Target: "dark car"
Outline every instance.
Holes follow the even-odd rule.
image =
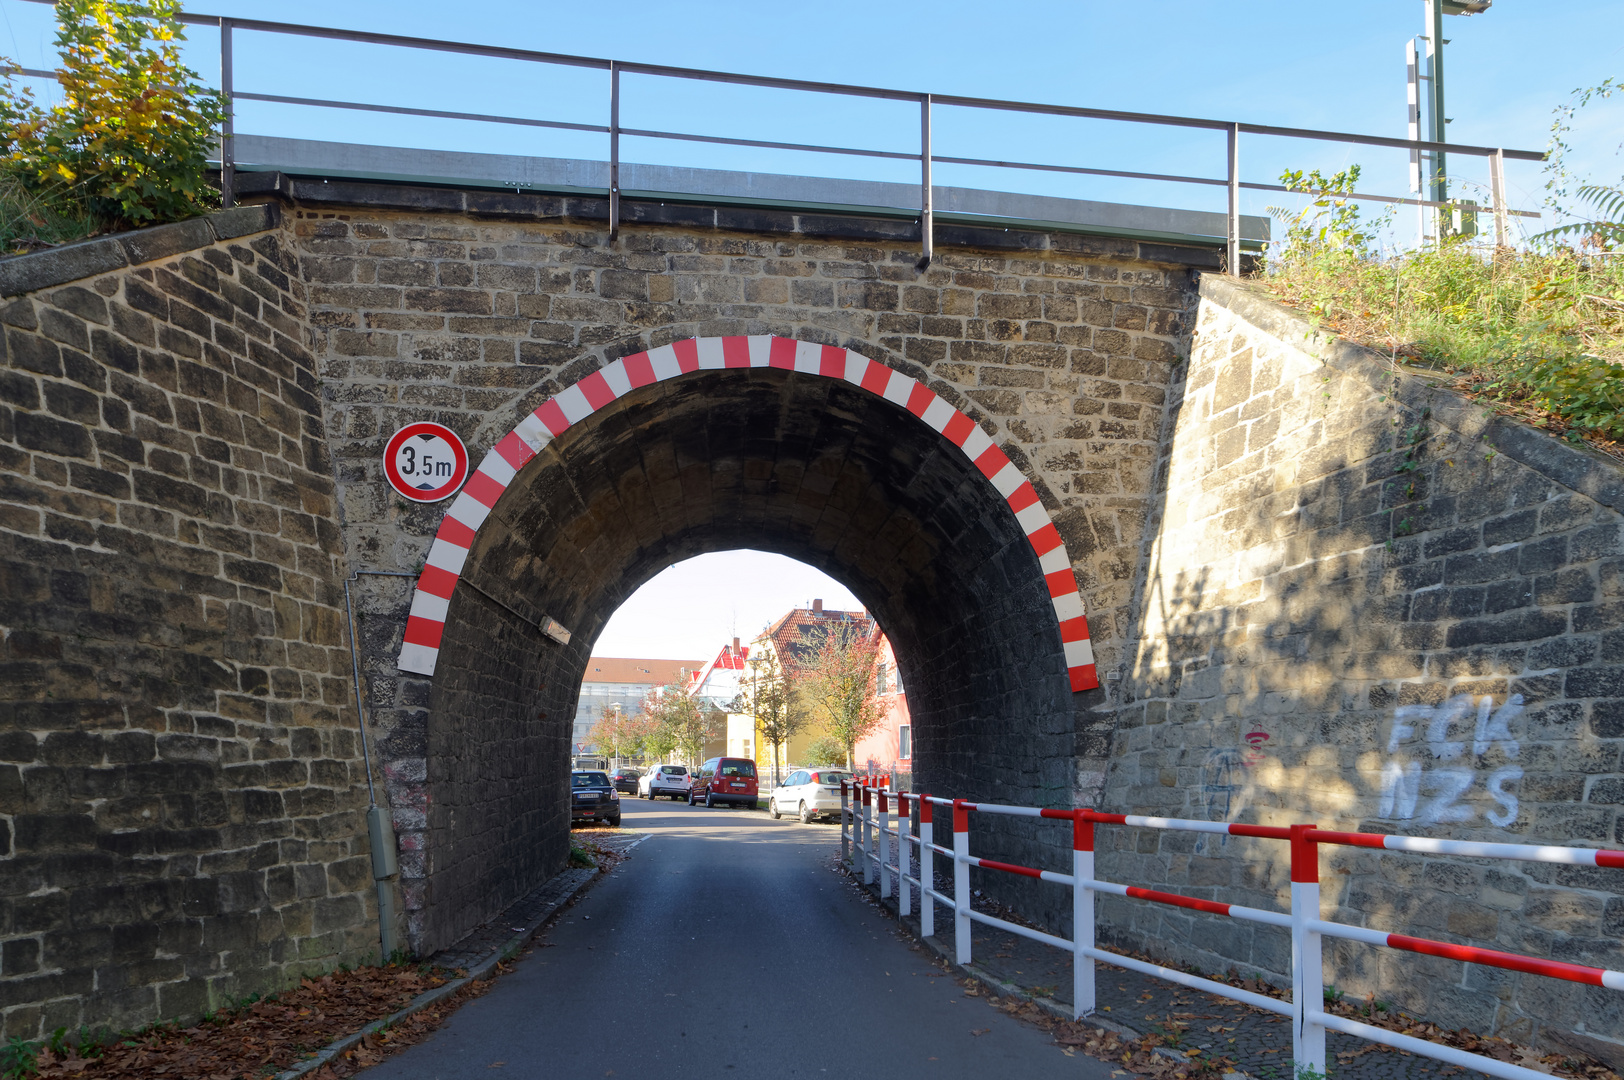
[[[705,762],[694,775],[688,796],[690,805],[702,801],[707,808],[720,803],[739,805],[754,809],[758,801],[757,773],[755,763],[748,758],[718,757]]]
[[[619,826],[621,821],[621,807],[619,794],[615,789],[607,773],[595,770],[576,770],[571,772],[571,824],[580,821],[604,821],[613,826]]]
[[[620,768],[613,773],[612,780],[614,788],[618,792],[634,795],[638,793],[638,782],[641,777],[640,771],[632,768]]]

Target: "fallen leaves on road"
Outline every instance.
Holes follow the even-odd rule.
[[[217,1013],[193,1026],[160,1025],[102,1048],[97,1056],[85,1057],[72,1045],[41,1049],[36,1063],[41,1080],[68,1078],[95,1080],[152,1080],[169,1077],[190,1080],[259,1080],[294,1065],[336,1040],[399,1010],[426,991],[445,984],[455,976],[435,969],[391,965],[336,971],[238,1009]],[[465,999],[482,994],[489,983],[471,983],[452,995],[384,1031],[370,1034],[358,1045],[313,1074],[312,1080],[341,1080],[422,1038]]]
[[[611,872],[628,857],[630,845],[640,835],[632,831],[606,827],[590,829],[579,827],[571,831],[571,843],[573,847],[582,849],[591,855],[597,867],[605,873]]]

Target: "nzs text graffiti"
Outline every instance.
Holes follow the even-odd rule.
[[[1523,695],[1515,694],[1497,709],[1489,696],[1476,701],[1468,694],[1459,694],[1437,705],[1409,705],[1396,708],[1387,747],[1389,758],[1383,768],[1379,817],[1395,820],[1418,820],[1424,824],[1460,823],[1474,819],[1480,808],[1465,801],[1482,776],[1485,791],[1497,806],[1484,814],[1490,824],[1505,828],[1517,819],[1519,799],[1512,786],[1522,779],[1525,771],[1519,766],[1494,762],[1516,760],[1521,748],[1510,727],[1524,713]],[[1425,740],[1425,755],[1414,745],[1417,735]]]

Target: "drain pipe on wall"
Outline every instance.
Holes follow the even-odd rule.
[[[365,711],[361,690],[356,629],[350,586],[361,576],[375,576],[415,578],[416,574],[396,571],[356,570],[345,581],[346,614],[352,660],[352,675],[358,714],[358,723],[369,794],[367,821],[379,916],[381,964],[386,964],[399,946],[395,927],[396,915],[392,880],[398,873],[397,843],[388,809],[377,803],[366,730]]]

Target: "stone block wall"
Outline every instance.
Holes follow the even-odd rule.
[[[569,856],[571,743],[570,726],[580,681],[558,676],[557,668],[572,669],[586,661],[579,644],[568,650],[570,663],[558,664],[560,647],[544,639],[535,625],[469,588],[456,601],[476,611],[443,655],[435,721],[426,733],[425,791],[432,792],[423,828],[439,842],[424,845],[422,861],[405,880],[409,934],[426,948],[453,943],[564,867]],[[424,891],[433,888],[433,905]]]
[[[459,432],[477,461],[518,419],[555,393],[620,356],[695,335],[772,334],[852,348],[921,380],[981,424],[1034,482],[1069,547],[1102,668],[1115,665],[1146,521],[1167,386],[1185,346],[1195,296],[1186,258],[1201,254],[1096,237],[1048,235],[1035,251],[1032,238],[992,229],[939,237],[936,262],[921,272],[911,226],[896,223],[634,204],[628,211],[637,222],[609,244],[600,204],[550,197],[436,192],[442,211],[410,209],[416,190],[338,183],[298,186],[289,225],[308,295],[347,542],[357,566],[412,572],[419,567],[445,507],[412,505],[394,495],[380,474],[383,443],[404,423],[433,419]],[[433,684],[394,670],[410,589],[374,580],[361,607],[370,710],[382,728],[414,942],[444,941],[422,936],[438,856],[431,852]],[[1084,714],[1076,788],[1092,799],[1102,776],[1108,718]],[[477,923],[515,896],[491,896]]]
[[[0,303],[5,355],[0,365],[0,1035],[32,1038],[61,1026],[133,1027],[162,1018],[194,1016],[233,997],[368,955],[377,942],[364,818],[366,795],[348,676],[338,511],[298,262],[276,227],[275,207],[254,207],[3,263],[4,288],[30,290]]]
[[[1314,334],[1306,323],[1238,285],[1205,278],[1190,369],[1171,403],[1159,493],[1118,705],[1118,724],[1104,804],[1114,811],[1493,840],[1597,847],[1624,844],[1624,469],[1393,370],[1388,360]],[[1479,944],[1617,969],[1624,966],[1624,873],[1604,870],[1326,848],[1323,863],[1327,917],[1390,931]],[[1327,941],[1327,981],[1349,994],[1377,996],[1443,1024],[1572,1046],[1572,1030],[1615,1060],[1624,1041],[1617,995],[1604,990]],[[1101,870],[1109,878],[1279,909],[1290,903],[1284,843],[1116,831],[1102,837]],[[1114,900],[1100,906],[1112,940],[1217,970],[1290,972],[1285,932]]]

